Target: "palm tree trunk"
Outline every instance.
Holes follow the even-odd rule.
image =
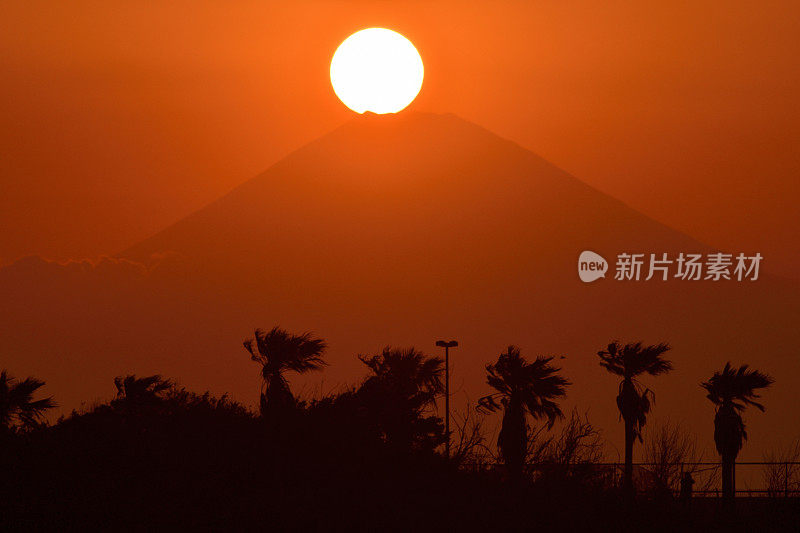
[[[627,495],[633,495],[633,456],[632,458],[635,435],[632,422],[628,420],[625,420],[625,462],[624,467],[623,490]]]
[[[527,426],[524,412],[521,407],[516,404],[513,404],[505,410],[500,433],[498,439],[498,444],[502,455],[511,476],[520,481],[523,477],[527,448]]]
[[[735,456],[726,454],[722,458],[722,486],[723,498],[727,504],[733,503],[735,496]]]

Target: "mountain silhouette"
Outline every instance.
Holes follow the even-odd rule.
[[[589,409],[610,440],[620,446],[621,432],[615,403],[616,383],[599,368],[596,352],[613,339],[670,342],[676,370],[653,384],[658,402],[653,415],[686,419],[705,444],[711,443],[713,412],[698,384],[726,362],[749,363],[773,374],[778,382],[765,397],[767,412],[747,416],[752,438],[741,457],[759,457],[761,451],[790,436],[791,382],[798,379],[798,292],[791,283],[762,274],[758,281],[615,281],[614,264],[618,253],[709,253],[715,250],[644,215],[589,186],[518,145],[455,116],[407,112],[396,115],[362,115],[300,149],[211,204],[116,256],[97,263],[79,262],[62,265],[31,257],[0,269],[0,289],[10,296],[0,318],[3,355],[16,358],[15,373],[39,375],[63,406],[109,394],[108,377],[127,373],[167,375],[197,388],[230,393],[245,402],[257,403],[258,382],[240,343],[254,328],[280,324],[292,330],[312,330],[329,342],[329,369],[304,384],[307,393],[359,380],[364,374],[356,355],[391,345],[411,345],[434,354],[436,338],[457,338],[461,346],[451,353],[453,390],[474,400],[486,393],[484,366],[513,342],[530,354],[563,355],[564,374],[574,383],[568,400]],[[610,261],[606,278],[586,285],[577,277],[577,258],[584,249],[594,251]],[[751,255],[759,250],[722,250]]]

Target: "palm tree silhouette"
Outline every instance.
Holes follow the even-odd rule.
[[[163,379],[160,375],[155,375],[138,378],[133,374],[124,377],[118,376],[113,380],[117,389],[117,398],[111,402],[114,407],[130,411],[151,407],[158,404],[162,398],[162,394],[170,389],[173,385],[172,381]]]
[[[423,416],[424,411],[435,404],[437,396],[443,392],[443,382],[444,362],[441,358],[429,356],[413,348],[401,349],[386,347],[380,354],[369,356],[359,355],[358,358],[373,372],[358,389],[358,394],[374,417],[374,423],[389,443],[403,449],[408,449],[412,447],[433,449],[444,441],[441,418],[434,416]]]
[[[534,362],[528,362],[521,356],[519,347],[511,345],[505,353],[501,353],[496,363],[487,365],[487,382],[496,392],[479,399],[479,407],[493,413],[502,407],[504,411],[498,443],[502,457],[511,474],[518,478],[522,476],[528,444],[528,435],[527,414],[536,419],[546,418],[548,430],[552,427],[556,419],[563,417],[563,413],[555,400],[565,397],[569,381],[558,374],[561,369],[550,364],[553,358],[538,356]]]
[[[655,401],[655,395],[652,390],[643,387],[636,378],[644,373],[656,376],[666,373],[673,369],[673,364],[662,356],[671,348],[666,343],[644,346],[639,342],[622,345],[617,341],[612,341],[606,349],[597,353],[601,360],[600,365],[609,372],[623,378],[620,383],[616,402],[625,426],[625,461],[623,487],[627,494],[633,494],[633,446],[636,438],[642,441],[641,431],[646,422],[647,415]]]
[[[261,376],[263,380],[260,397],[261,414],[268,408],[284,408],[294,406],[295,401],[284,374],[287,370],[302,373],[314,370],[319,370],[326,364],[322,357],[327,346],[324,340],[314,337],[309,331],[295,336],[276,326],[267,332],[256,328],[254,338],[245,340],[243,344],[251,356],[251,360],[261,365]]]
[[[15,425],[32,425],[43,417],[45,411],[56,406],[51,397],[38,400],[33,399],[34,393],[46,383],[31,376],[19,382],[4,369],[0,373],[0,432],[9,433]]]
[[[740,414],[749,404],[764,412],[764,406],[756,401],[760,397],[755,390],[769,387],[774,381],[773,377],[755,370],[749,369],[747,364],[735,369],[728,361],[721,372],[715,372],[709,380],[700,385],[708,392],[707,398],[717,406],[714,422],[715,427],[714,438],[717,450],[722,460],[722,473],[723,497],[730,505],[735,497],[735,461],[747,437],[744,423]]]

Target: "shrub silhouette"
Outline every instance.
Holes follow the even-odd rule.
[[[680,490],[681,484],[687,474],[694,480],[700,476],[702,472],[700,466],[691,463],[702,462],[702,455],[698,451],[697,440],[680,423],[673,423],[668,420],[651,427],[648,431],[648,435],[645,440],[643,454],[649,473],[650,491],[655,497],[669,498]],[[706,475],[707,480],[706,485],[710,485],[713,475]]]
[[[403,398],[396,391],[414,391],[406,385],[387,387],[399,375],[413,375],[421,390],[415,405],[427,398],[427,408],[416,412],[423,420],[439,387],[436,377],[440,365],[415,352],[411,373],[398,373],[392,362],[409,362],[407,357],[379,354],[369,368],[375,368],[359,387],[350,387],[318,399],[295,402],[295,408],[285,411],[281,428],[262,422],[255,413],[222,395],[196,394],[157,376],[119,380],[124,394],[65,417],[52,426],[40,426],[11,438],[0,454],[0,530],[253,530],[268,527],[275,530],[520,530],[599,531],[652,530],[658,524],[664,532],[689,529],[669,503],[654,504],[645,500],[623,511],[615,492],[606,492],[584,476],[583,466],[594,460],[594,429],[574,414],[560,436],[552,439],[545,458],[564,465],[519,483],[507,483],[495,470],[460,469],[435,451],[423,435],[409,450],[386,438],[392,426],[382,419],[381,407],[367,391],[394,391],[387,399]],[[743,517],[741,524],[746,531],[760,524],[764,514]],[[696,530],[713,530],[711,519],[700,516]],[[796,525],[797,514],[786,513],[787,530]]]
[[[365,379],[357,391],[358,397],[368,415],[370,423],[390,446],[404,450],[432,450],[444,442],[445,437],[441,417],[426,414],[427,410],[435,406],[436,398],[443,390],[442,376],[444,371],[442,358],[429,356],[413,348],[401,349],[387,347],[380,353],[372,356],[358,355],[359,359],[368,367],[372,374]]]

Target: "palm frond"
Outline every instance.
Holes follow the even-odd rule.
[[[275,402],[294,403],[288,384],[283,375],[287,370],[302,373],[320,369],[327,364],[323,358],[327,345],[324,340],[316,337],[310,332],[305,332],[298,335],[290,333],[277,326],[268,331],[257,328],[254,332],[254,337],[244,340],[243,345],[252,360],[261,366],[260,372],[263,382],[262,390],[266,390],[266,397],[272,398]]]
[[[481,408],[488,411],[494,411],[502,407],[506,408],[513,401],[524,407],[527,414],[537,419],[545,418],[550,428],[563,414],[556,401],[566,396],[566,387],[571,383],[559,374],[561,369],[552,365],[553,357],[538,356],[532,363],[525,360],[518,347],[511,345],[498,358],[496,363],[487,365],[487,384],[498,392],[483,398],[478,402]],[[497,401],[498,396],[501,400]]]
[[[708,381],[700,384],[707,392],[707,398],[715,404],[720,406],[724,403],[730,403],[739,411],[745,409],[747,405],[751,405],[764,412],[764,406],[756,400],[760,398],[760,394],[755,391],[768,388],[775,380],[769,375],[750,368],[747,364],[735,368],[727,361],[722,371],[715,372]]]
[[[617,339],[608,345],[606,349],[598,352],[600,359],[600,366],[604,368],[611,373],[619,376],[632,378],[644,373],[655,376],[669,372],[673,369],[673,363],[662,356],[671,349],[667,343],[659,343],[654,345],[644,346],[642,342],[635,342],[622,345]]]
[[[380,354],[369,356],[361,354],[357,357],[374,373],[373,378],[393,383],[397,386],[408,387],[417,391],[422,391],[429,395],[434,396],[442,392],[444,388],[442,379],[444,372],[444,360],[438,357],[429,356],[414,348],[398,349],[386,346]]]
[[[32,424],[42,419],[46,410],[57,406],[51,397],[37,400],[33,399],[35,393],[45,385],[44,381],[31,377],[19,381],[11,375],[5,369],[0,372],[0,425],[7,428],[11,426],[16,422],[25,425]]]
[[[494,412],[502,408],[503,406],[496,398],[497,394],[493,394],[482,397],[478,400],[478,410],[483,413]]]

